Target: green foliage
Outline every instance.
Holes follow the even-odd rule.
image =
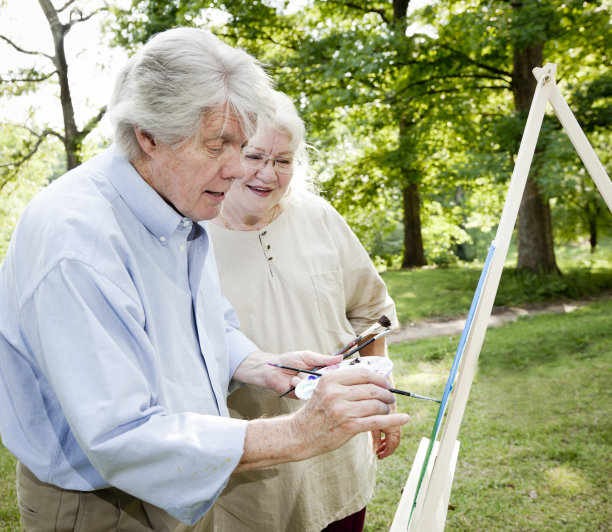
[[[58,153],[61,158],[61,147],[57,147],[57,141],[42,144],[40,149],[21,167],[19,180],[8,180],[1,189],[0,202],[0,260],[4,257],[14,228],[24,208],[37,192],[65,170],[65,163],[62,159],[58,161]],[[6,126],[0,133],[0,146],[2,150],[9,150],[13,142],[19,142],[20,136],[19,130]]]
[[[369,249],[376,264],[392,266],[401,262],[404,223],[402,193],[407,183],[417,183],[421,209],[421,231],[428,262],[441,266],[476,259],[487,245],[499,218],[524,126],[524,117],[513,111],[513,50],[538,42],[545,42],[545,60],[559,62],[559,84],[607,168],[611,160],[609,59],[610,7],[602,0],[585,2],[570,0],[508,2],[504,0],[460,0],[429,2],[420,11],[394,14],[392,1],[308,2],[296,13],[289,2],[193,0],[185,1],[133,0],[131,9],[110,8],[115,16],[106,22],[115,42],[133,50],[155,33],[176,25],[196,25],[210,28],[225,41],[242,47],[260,59],[278,83],[278,87],[292,96],[307,124],[309,140],[319,153],[312,167],[322,184],[323,194],[341,213]],[[562,244],[609,234],[612,218],[555,117],[546,117],[533,170],[544,197],[551,202],[556,243]],[[24,135],[11,144],[24,154],[37,138]]]

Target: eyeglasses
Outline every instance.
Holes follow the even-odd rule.
[[[280,157],[274,158],[262,153],[243,151],[242,156],[243,163],[246,167],[258,170],[263,170],[270,161],[276,173],[281,174],[290,174],[293,170],[294,159],[287,157]]]

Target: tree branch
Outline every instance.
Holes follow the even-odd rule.
[[[96,115],[91,118],[79,133],[80,138],[85,138],[98,124],[100,122],[106,111],[107,107],[103,106]]]
[[[56,70],[37,78],[30,78],[26,77],[24,78],[18,78],[4,79],[0,75],[0,84],[5,83],[17,83],[40,82],[44,81],[48,79],[55,74],[57,74],[57,70]]]
[[[57,136],[63,143],[64,137],[56,131],[50,129],[46,129],[39,133],[24,125],[18,125],[18,126],[28,131],[38,139],[30,150],[30,151],[23,155],[18,159],[9,163],[0,164],[0,169],[5,169],[9,172],[1,172],[5,176],[0,183],[0,191],[14,178],[17,173],[18,169],[31,159],[37,152],[45,138],[49,136]]]
[[[466,79],[488,79],[501,81],[509,85],[505,87],[498,86],[498,88],[510,88],[508,81],[498,76],[486,75],[482,75],[474,74],[476,75],[471,75],[466,74],[466,75],[437,76],[435,76],[422,80],[418,80],[403,87],[397,94],[401,94],[409,89],[417,86],[427,84],[439,80]],[[433,88],[431,92],[435,92]]]
[[[44,129],[41,133],[39,133],[29,127],[25,125],[17,124],[16,126],[25,129],[29,132],[36,137],[40,138],[44,138],[47,136],[53,136],[57,137],[60,141],[65,142],[65,137],[60,133],[52,129],[48,128]]]
[[[33,55],[39,55],[44,57],[53,61],[53,57],[49,55],[39,51],[32,51],[26,50],[22,48],[17,45],[10,39],[3,35],[0,35],[0,39],[4,40],[6,42],[12,47],[19,52],[24,54]]]
[[[440,47],[448,50],[464,58],[467,62],[485,70],[504,76],[512,77],[512,73],[504,70],[499,69],[487,64],[479,62],[473,59],[463,52],[455,49],[448,45],[441,43]]]
[[[74,25],[79,23],[84,22],[90,19],[99,13],[103,11],[108,11],[109,8],[103,7],[93,11],[87,15],[83,15],[81,11],[75,8],[75,10],[71,11],[68,26],[72,27]],[[74,17],[72,16],[78,13],[78,17]]]
[[[60,13],[66,9],[76,1],[77,0],[68,0],[64,5],[59,8],[57,8],[57,13]]]
[[[385,13],[384,9],[378,9],[366,8],[362,6],[348,2],[343,2],[335,0],[328,0],[328,3],[335,4],[352,8],[359,11],[366,13],[377,13],[386,24],[391,24]]]

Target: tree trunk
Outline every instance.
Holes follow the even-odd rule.
[[[517,268],[530,270],[536,273],[548,273],[555,272],[560,273],[555,260],[551,218],[548,200],[544,198],[536,182],[532,171],[527,181],[519,212],[518,231],[518,259]],[[520,114],[526,117],[529,111],[537,83],[532,73],[533,67],[542,66],[543,44],[537,43],[529,47],[521,50],[514,49],[514,58],[512,84],[515,107]],[[532,170],[538,166],[537,159],[542,155],[536,150],[532,166]]]
[[[589,229],[590,239],[589,237],[590,245],[590,250],[591,254],[595,253],[597,245],[598,240],[598,236],[597,219],[590,216],[588,226],[589,224]]]
[[[518,224],[518,248],[519,252],[517,268],[522,269],[528,269],[536,273],[548,273],[555,272],[560,273],[556,265],[552,235],[550,208],[548,202],[543,200],[536,182],[528,178],[521,203]]]
[[[39,0],[40,5],[48,21],[53,38],[55,53],[53,57],[53,61],[56,68],[60,87],[60,100],[62,108],[64,127],[63,143],[64,143],[67,161],[67,169],[69,170],[77,166],[81,163],[80,151],[80,138],[75,119],[74,109],[71,97],[68,74],[68,66],[65,54],[64,38],[70,29],[70,24],[63,25],[60,21],[56,10],[50,0]]]
[[[406,167],[402,191],[404,238],[404,248],[401,268],[410,268],[423,266],[427,264],[424,251],[421,230],[419,189],[417,175],[414,170]],[[398,34],[405,38],[407,23],[407,11],[410,0],[393,0],[393,20]],[[408,126],[405,118],[401,118],[399,122],[399,128],[400,146],[405,145],[403,140],[408,138]]]
[[[421,232],[420,209],[420,202],[418,188],[418,184],[412,182],[402,187],[403,209],[404,235],[404,253],[401,267],[406,268],[419,267],[427,264],[424,252]]]

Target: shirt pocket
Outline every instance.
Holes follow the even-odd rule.
[[[350,325],[346,317],[346,304],[342,271],[338,270],[313,274],[310,276],[313,284],[316,298],[321,325],[323,329],[337,334],[341,331],[345,331],[350,330]]]

